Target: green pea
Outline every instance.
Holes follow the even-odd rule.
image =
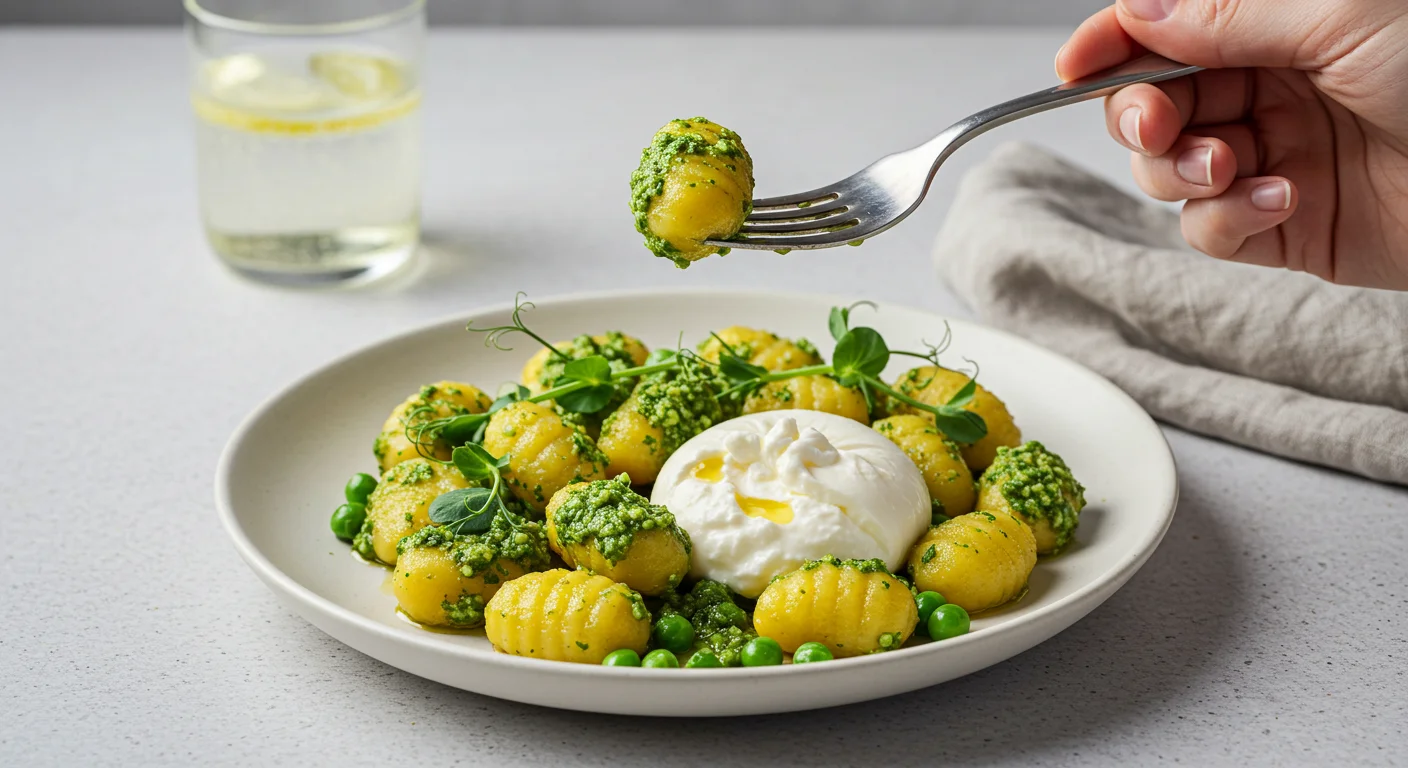
[[[834,656],[827,646],[818,642],[807,642],[798,647],[793,654],[793,663],[797,664],[827,661],[833,660]]]
[[[371,494],[378,485],[378,481],[370,475],[365,473],[357,473],[350,478],[345,487],[344,492],[345,497],[348,502],[365,504]]]
[[[915,598],[918,609],[918,620],[917,631],[927,636],[927,623],[934,610],[947,602],[941,594],[933,591],[927,591],[916,594]]]
[[[771,638],[765,637],[758,637],[749,641],[742,650],[741,655],[742,664],[746,667],[754,667],[778,665],[782,663],[783,653],[779,644]]]
[[[968,633],[970,626],[970,617],[964,608],[954,604],[945,604],[936,608],[930,616],[927,622],[927,629],[930,637],[936,640],[948,639]]]
[[[631,649],[620,649],[607,654],[600,663],[604,666],[614,666],[637,667],[642,666],[642,660],[638,653]]]
[[[650,651],[644,658],[641,663],[641,667],[652,668],[679,668],[679,661],[673,652],[663,648]]]
[[[350,542],[360,530],[366,518],[365,505],[360,503],[349,503],[339,506],[333,513],[330,522],[331,529],[339,539]]]
[[[694,643],[695,633],[694,629],[690,622],[682,616],[677,614],[671,614],[662,617],[654,626],[652,633],[656,646],[678,654],[688,651]]]
[[[722,668],[723,664],[713,652],[708,650],[700,650],[692,655],[685,664],[685,668]]]

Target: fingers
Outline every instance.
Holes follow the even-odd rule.
[[[1181,220],[1183,237],[1196,249],[1216,258],[1265,266],[1285,266],[1286,258],[1280,233],[1275,229],[1294,213],[1299,196],[1293,183],[1283,177],[1269,176],[1241,179],[1234,182],[1220,195],[1205,199],[1190,200],[1184,207]]]
[[[1154,158],[1136,153],[1132,155],[1132,170],[1136,182],[1147,195],[1163,201],[1209,198],[1222,194],[1236,180],[1237,159],[1231,148],[1219,139],[1194,136],[1183,136],[1176,141],[1167,153]]]
[[[1064,81],[1074,80],[1116,65],[1145,53],[1143,47],[1136,43],[1120,25],[1113,5],[1088,18],[1072,35],[1066,44],[1056,53],[1055,66],[1058,77]]]

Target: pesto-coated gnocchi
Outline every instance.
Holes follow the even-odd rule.
[[[1017,597],[1024,591],[1036,561],[1036,542],[1030,528],[1017,516],[1003,512],[992,513],[981,510],[953,518],[930,529],[913,547],[908,563],[917,590],[938,592],[948,601],[972,613],[996,607]]]
[[[426,627],[472,628],[483,625],[485,604],[504,583],[530,571],[545,569],[550,563],[546,534],[541,525],[528,521],[510,526],[503,517],[494,520],[489,530],[481,534],[455,536],[443,527],[429,526],[403,539],[398,546],[398,556],[392,576],[393,591],[401,611],[408,617]]]
[[[775,372],[822,364],[822,359],[814,346],[803,338],[794,341],[780,337],[768,331],[741,326],[731,326],[716,332],[698,345],[700,357],[709,362],[716,363],[726,348],[731,350],[738,356],[769,371]]]
[[[455,467],[417,457],[401,463],[387,471],[367,500],[365,522],[353,545],[365,557],[387,564],[395,564],[397,560],[397,546],[401,539],[431,524],[429,513],[431,503],[440,495],[457,488],[467,487],[469,483]]]
[[[509,654],[558,661],[598,664],[610,652],[621,649],[644,653],[649,639],[651,625],[650,614],[639,595],[629,588],[605,577],[587,572],[555,569],[525,575],[504,584],[486,605],[486,635],[496,649]]]
[[[629,477],[622,475],[612,479],[571,485],[555,493],[547,508],[547,528],[549,545],[569,566],[600,574],[646,595],[657,596],[677,586],[689,570],[691,545],[688,534],[676,524],[674,516],[664,507],[650,504],[648,500],[631,490]]]
[[[987,426],[987,435],[975,443],[959,447],[965,462],[972,471],[980,472],[991,464],[999,447],[1019,445],[1021,441],[1021,434],[1003,402],[978,383],[973,399],[964,408],[981,416]],[[947,403],[970,379],[965,373],[932,366],[923,366],[908,371],[895,382],[894,387],[902,394],[929,405],[941,405]],[[902,403],[894,402],[892,411],[899,414],[912,413],[932,420],[932,416]]]
[[[1030,526],[1035,537],[1037,552],[1043,554],[1059,551],[1069,542],[1079,522],[1079,514],[1085,505],[1084,488],[1074,477],[1065,462],[1039,442],[1030,441],[1017,448],[999,447],[994,463],[982,474],[977,508],[981,511],[1016,514]]]
[[[611,331],[604,334],[595,336],[581,335],[571,340],[554,343],[556,353],[544,347],[534,354],[525,365],[521,374],[522,383],[534,394],[551,389],[562,375],[567,362],[597,356],[606,359],[613,374],[643,365],[650,351],[638,339],[617,331]],[[555,406],[555,410],[565,423],[579,427],[595,438],[599,433],[602,420],[621,405],[630,394],[637,380],[631,376],[613,380],[614,395],[601,410],[591,414],[574,413]]]
[[[872,427],[896,444],[919,468],[937,511],[950,518],[973,511],[977,494],[975,481],[962,457],[958,446],[939,432],[930,420],[919,416],[906,414],[885,418],[874,423]]]
[[[553,494],[572,483],[601,478],[608,460],[587,434],[566,424],[550,407],[537,403],[521,401],[512,403],[496,412],[487,425],[482,446],[495,456],[509,455],[508,467],[502,472],[504,481],[511,493],[535,512],[542,512]]]
[[[611,476],[628,475],[634,483],[653,483],[667,458],[684,442],[721,420],[723,416],[712,378],[688,368],[666,374],[655,374],[642,379],[625,403],[603,422],[599,446],[609,459],[607,474]]]
[[[824,643],[836,657],[847,657],[899,648],[914,632],[918,616],[914,595],[904,581],[890,572],[881,560],[844,560],[829,557],[804,563],[803,567],[775,579],[758,598],[754,614],[754,625],[759,635],[773,638],[789,653],[805,642]]]
[[[440,418],[485,412],[491,405],[492,399],[473,386],[459,382],[441,381],[423,387],[396,407],[387,419],[374,443],[373,451],[381,471],[384,472],[406,460],[423,457],[416,445],[407,437],[407,429]],[[431,435],[427,435],[422,449],[432,457],[443,460],[450,456],[450,446]]]
[[[851,419],[866,425],[870,423],[869,409],[862,393],[854,387],[846,387],[830,376],[814,375],[797,377],[769,383],[748,395],[742,410],[744,414],[778,410],[811,410],[825,412]]]
[[[647,247],[657,256],[670,259],[680,267],[721,250],[702,241],[728,238],[737,233],[751,210],[753,186],[752,161],[737,134],[704,118],[672,120],[655,134],[650,145],[643,150],[639,166],[631,176],[632,208],[637,231],[644,235]]]

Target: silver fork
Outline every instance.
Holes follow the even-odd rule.
[[[1104,96],[1127,85],[1164,81],[1196,72],[1203,68],[1179,63],[1154,55],[1148,55],[1096,74],[999,104],[962,119],[926,143],[912,149],[883,157],[858,173],[829,186],[801,193],[754,200],[752,212],[737,235],[727,240],[709,240],[709,244],[722,247],[764,250],[815,249],[857,243],[888,229],[907,217],[922,201],[938,168],[952,153],[972,139],[996,127],[1033,114]]]

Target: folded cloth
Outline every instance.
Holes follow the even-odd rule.
[[[1274,454],[1408,486],[1408,294],[1332,285],[1305,274],[1218,261],[1187,248],[1175,212],[1133,198],[1100,179],[1032,145],[1005,145],[966,176],[935,246],[935,257],[941,277],[988,323],[1015,332],[1077,360],[1112,380],[1161,421]]]

